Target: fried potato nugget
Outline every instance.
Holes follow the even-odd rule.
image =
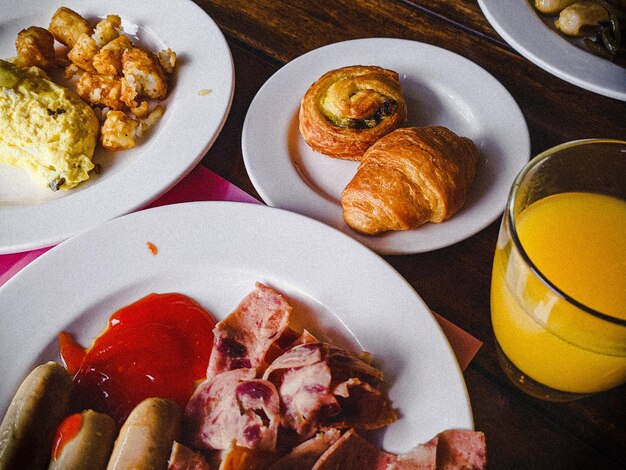
[[[142,97],[159,100],[165,98],[167,94],[167,84],[163,68],[157,56],[151,52],[134,46],[133,48],[125,50],[122,56],[122,67],[123,71],[122,86],[122,98],[127,105],[131,108],[138,107],[137,99]]]
[[[93,57],[99,52],[99,48],[95,40],[92,36],[82,33],[69,52],[68,57],[70,61],[82,69],[88,71],[95,71],[93,64]]]
[[[121,76],[122,74],[122,56],[125,50],[133,47],[132,43],[128,37],[122,34],[102,47],[98,53],[93,58],[92,64],[96,71],[101,74]]]
[[[98,47],[101,48],[119,36],[122,30],[120,17],[116,15],[109,15],[104,19],[102,20],[96,25],[93,37]]]
[[[121,111],[112,110],[107,113],[105,121],[101,128],[101,141],[104,148],[111,150],[120,150],[133,148],[137,145],[135,139],[141,136],[161,118],[164,112],[163,106],[157,105],[143,122],[134,119]]]
[[[70,9],[65,7],[60,7],[54,14],[52,18],[48,29],[59,42],[70,48],[74,46],[82,34],[92,35],[93,29],[87,20],[82,17],[81,15]]]
[[[113,75],[104,75],[88,72],[84,72],[79,79],[76,86],[78,93],[82,99],[93,105],[100,105],[108,107],[115,110],[121,110],[126,106],[121,98],[122,87],[120,78]]]
[[[15,44],[17,53],[15,64],[22,67],[36,66],[45,69],[49,68],[56,65],[55,51],[54,46],[54,36],[47,30],[43,28],[35,26],[24,29],[18,33]]]

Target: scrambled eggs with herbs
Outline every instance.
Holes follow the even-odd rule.
[[[22,68],[0,59],[0,163],[5,163],[23,168],[37,184],[48,187],[54,191],[61,189],[69,189],[88,179],[89,172],[95,167],[91,160],[96,146],[100,123],[92,108],[79,97],[76,93],[49,80],[45,73],[36,67]]]

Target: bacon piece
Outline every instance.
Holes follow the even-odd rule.
[[[175,441],[174,442],[168,464],[168,470],[210,470],[210,466],[204,458],[203,456],[196,452]]]
[[[255,450],[274,451],[276,446],[277,430],[279,419],[279,398],[275,386],[270,382],[254,378],[256,373],[254,369],[236,369],[221,374],[200,384],[190,399],[185,410],[185,429],[187,440],[193,446],[202,449],[228,449],[233,441],[239,446]]]
[[[251,368],[264,367],[263,363],[267,353],[273,345],[287,329],[289,318],[292,308],[281,295],[274,290],[262,284],[257,282],[256,289],[245,297],[231,314],[214,327],[214,347],[208,364],[207,377],[210,379],[225,371],[241,368]]]

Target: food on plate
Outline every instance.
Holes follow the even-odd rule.
[[[113,419],[106,414],[94,412],[93,410],[86,410],[81,413],[76,413],[69,416],[61,423],[57,429],[52,449],[48,470],[104,470],[109,460],[117,433],[116,425]]]
[[[134,43],[123,31],[121,17],[110,14],[93,26],[77,12],[61,6],[53,15],[48,28],[30,26],[19,32],[16,38],[16,56],[0,63],[0,150],[0,162],[23,167],[37,183],[53,189],[70,189],[89,178],[89,171],[95,167],[91,160],[97,143],[112,151],[134,148],[138,141],[164,114],[163,100],[167,97],[170,77],[176,65],[176,53],[168,48],[156,54]],[[65,67],[65,79],[59,77],[60,67]],[[75,89],[77,95],[64,86]]]
[[[560,12],[558,18],[555,22],[555,26],[559,31],[568,36],[575,37],[587,36],[593,33],[600,22],[609,21],[609,16],[608,11],[599,4],[592,1],[579,1],[567,7]]]
[[[562,10],[570,5],[574,3],[579,0],[535,0],[534,4],[536,9],[545,14],[558,14]]]
[[[194,389],[195,383],[205,377],[213,340],[212,329],[216,322],[209,313],[190,298],[177,293],[151,294],[113,313],[109,319],[107,328],[98,336],[87,350],[76,344],[68,334],[60,334],[60,354],[73,376],[74,386],[72,397],[72,407],[78,410],[91,409],[109,414],[119,425],[123,422],[134,407],[146,398],[157,396],[175,401],[181,408],[185,406]]]
[[[547,15],[558,15],[554,23],[556,29],[565,35],[573,39],[582,38],[581,43],[585,45],[590,52],[622,65],[626,62],[626,44],[623,39],[624,35],[623,23],[626,19],[626,1],[622,0],[535,0],[535,6],[538,11]]]
[[[135,407],[124,423],[115,442],[112,454],[106,470],[147,470],[163,468],[170,455],[174,441],[179,437],[181,430],[181,419],[182,413],[178,404],[170,400],[158,398],[148,398]]]
[[[11,402],[0,426],[0,470],[10,470],[20,468],[41,468],[47,465],[55,430],[65,415],[70,396],[72,385],[71,376],[63,367],[55,362],[49,362],[35,368],[23,381]]]
[[[431,127],[414,127],[397,129],[379,140],[366,151],[355,175],[343,191],[341,198],[344,219],[348,225],[359,232],[372,235],[392,230],[411,230],[427,222],[440,223],[452,217],[464,204],[470,187],[475,176],[479,153],[477,148],[470,139],[458,136],[446,127],[435,126]]]
[[[335,158],[354,160],[360,160],[367,148],[380,138],[403,124],[408,113],[398,74],[394,71],[375,66],[356,65],[331,70],[318,79],[306,92],[301,102],[299,114],[299,129],[305,141],[314,150]]]
[[[182,404],[163,396],[158,390],[132,407],[132,411],[117,423],[120,429],[111,452],[113,436],[97,436],[92,443],[83,442],[89,434],[84,429],[87,421],[102,419],[109,430],[114,420],[83,406],[84,400],[72,397],[69,416],[59,425],[54,448],[50,443],[40,446],[45,457],[52,453],[51,468],[103,468],[97,463],[70,465],[76,455],[89,454],[97,447],[100,461],[108,461],[107,470],[143,468],[243,470],[261,468],[274,469],[344,469],[484,468],[486,460],[484,434],[468,430],[448,430],[405,454],[393,454],[381,450],[358,433],[382,428],[399,418],[387,396],[383,373],[372,364],[369,354],[355,355],[319,339],[305,330],[297,333],[291,322],[292,307],[284,296],[265,284],[257,283],[255,289],[247,295],[227,317],[217,324],[205,325],[189,322],[178,313],[167,315],[179,300],[189,307],[180,294],[152,294],[114,314],[107,329],[91,346],[97,349],[98,339],[108,335],[119,340],[108,343],[114,348],[132,346],[117,328],[118,323],[135,330],[134,341],[148,335],[159,340],[136,345],[156,357],[163,369],[186,369],[197,353],[192,347],[193,339],[183,340],[185,355],[176,357],[173,363],[168,362],[172,350],[162,338],[164,331],[184,322],[192,330],[211,330],[212,345],[202,344],[211,354],[211,363],[204,359],[201,373],[205,378]],[[76,390],[80,372],[85,367],[84,350],[61,334],[60,339],[61,352],[71,376],[60,365],[46,366],[63,371],[69,388],[73,376]],[[133,368],[134,349],[123,363],[103,353],[102,362],[112,359],[115,366]],[[166,327],[155,332],[146,327],[145,316]],[[160,295],[181,296],[162,303]],[[100,378],[105,377],[112,368],[101,368]],[[66,414],[60,414],[54,422],[59,423]],[[136,386],[131,381],[126,387]]]
[[[88,179],[89,173],[94,167],[92,159],[96,144],[99,127],[99,122],[92,108],[84,102],[72,91],[53,82],[38,68],[21,68],[0,59],[0,162],[17,166],[27,171],[30,177],[40,186],[49,187],[54,191],[61,189],[69,189]]]
[[[32,26],[19,32],[15,43],[17,55],[15,60],[15,64],[21,67],[27,67],[36,66],[45,69],[52,68],[56,63],[54,44],[54,38],[52,34],[44,28]]]

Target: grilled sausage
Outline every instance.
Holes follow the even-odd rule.
[[[20,386],[9,407],[0,427],[0,470],[23,468],[45,468],[49,460],[51,446],[55,430],[65,415],[70,396],[72,384],[72,378],[65,368],[55,362],[49,362],[35,368],[26,378]]]
[[[170,400],[155,398],[148,398],[134,408],[121,429],[106,470],[149,470],[166,468],[174,440],[178,438],[181,430],[182,411],[176,403]]]

